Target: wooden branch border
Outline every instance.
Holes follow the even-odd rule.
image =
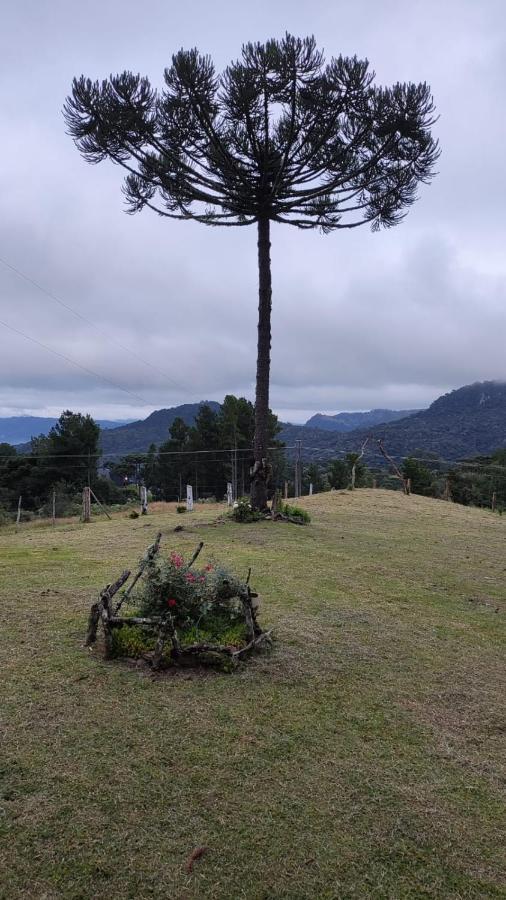
[[[113,609],[112,599],[123,586],[131,575],[130,570],[125,570],[114,583],[106,586],[100,593],[98,601],[91,605],[85,642],[85,647],[91,647],[97,640],[98,624],[102,623],[106,658],[111,658],[113,645],[112,630],[127,625],[137,625],[151,628],[158,632],[154,651],[151,657],[145,654],[144,658],[150,663],[153,671],[161,669],[165,647],[169,639],[172,645],[171,659],[177,665],[193,660],[204,662],[209,655],[221,657],[235,664],[263,645],[271,642],[272,630],[263,631],[257,621],[257,611],[253,601],[258,596],[251,588],[249,584],[251,573],[250,568],[244,587],[239,593],[228,598],[230,600],[237,599],[241,602],[246,626],[248,643],[243,647],[236,649],[230,646],[205,642],[196,643],[185,647],[181,646],[172,615],[168,613],[162,616],[143,617],[139,616],[120,616],[118,613],[122,605],[130,596],[134,587],[148,564],[158,554],[162,534],[158,533],[155,542],[149,547],[141,561],[139,568],[130,585]],[[204,546],[203,542],[200,542],[186,568],[190,569]]]

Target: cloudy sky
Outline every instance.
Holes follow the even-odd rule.
[[[303,421],[317,411],[333,412],[382,406],[404,408],[425,406],[445,391],[477,380],[506,379],[506,297],[505,146],[506,6],[503,0],[311,0],[257,0],[249,5],[226,1],[116,0],[18,0],[4,5],[0,38],[0,259],[25,275],[24,279],[0,262],[0,415],[55,415],[66,407],[110,418],[141,418],[157,408],[237,393],[253,398],[256,349],[257,278],[255,228],[211,229],[199,224],[162,220],[148,210],[134,217],[125,215],[121,191],[122,171],[107,163],[92,167],[82,159],[66,132],[60,111],[74,74],[100,78],[127,68],[148,75],[157,86],[174,50],[194,46],[212,55],[219,71],[237,56],[244,41],[313,33],[328,57],[341,53],[369,58],[379,83],[428,81],[440,116],[436,129],[442,150],[437,176],[399,227],[374,235],[365,227],[326,235],[276,225],[272,232],[273,326],[271,406],[286,420]],[[25,278],[31,279],[89,321],[79,318]],[[58,357],[18,332],[52,348]]]

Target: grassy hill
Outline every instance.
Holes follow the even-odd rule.
[[[187,898],[191,900],[234,898],[324,898],[497,898],[506,896],[504,664],[505,629],[504,550],[506,519],[488,512],[397,493],[362,490],[318,495],[301,500],[314,518],[307,529],[285,524],[211,525],[212,507],[202,504],[193,515],[177,516],[173,505],[154,505],[147,520],[129,520],[123,513],[88,524],[34,525],[0,531],[3,701],[0,867],[6,898]],[[133,666],[107,662],[82,648],[88,607],[97,590],[137,559],[160,527],[166,548],[190,553],[199,539],[205,541],[204,555],[228,562],[242,575],[252,566],[252,581],[263,597],[262,623],[274,627],[277,639],[273,653],[260,656],[235,675],[188,673],[152,678]],[[184,865],[195,846],[210,848],[188,875]],[[189,531],[172,532],[182,520]]]

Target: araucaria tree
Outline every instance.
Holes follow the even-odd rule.
[[[128,171],[123,188],[130,213],[147,207],[167,218],[197,221],[210,226],[257,226],[259,282],[258,344],[255,407],[254,468],[252,474],[252,500],[256,509],[267,506],[268,423],[271,323],[270,225],[274,222],[305,228],[319,228],[324,232],[370,224],[374,230],[398,224],[416,198],[418,183],[430,181],[439,150],[431,134],[435,111],[428,84],[396,84],[390,88],[376,87],[367,61],[339,56],[326,64],[313,38],[299,39],[287,34],[283,40],[244,45],[240,59],[217,76],[211,59],[195,50],[179,51],[164,74],[165,87],[159,93],[146,78],[126,71],[101,82],[82,77],[75,79],[64,109],[68,129],[84,157],[94,164],[108,158]]]

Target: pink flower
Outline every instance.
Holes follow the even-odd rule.
[[[194,582],[196,579],[193,573],[189,572],[187,572],[185,576],[185,579],[189,582]]]
[[[174,608],[177,604],[177,600],[173,598],[171,598],[167,600],[167,605],[172,608],[173,606]]]
[[[199,579],[200,582],[205,582],[205,577],[203,576],[202,575]]]
[[[171,554],[170,558],[172,563],[176,568],[180,568],[183,564],[184,560],[182,556],[176,552],[174,550]]]
[[[208,572],[213,571],[214,568],[213,565],[209,563],[205,567],[205,571]]]

